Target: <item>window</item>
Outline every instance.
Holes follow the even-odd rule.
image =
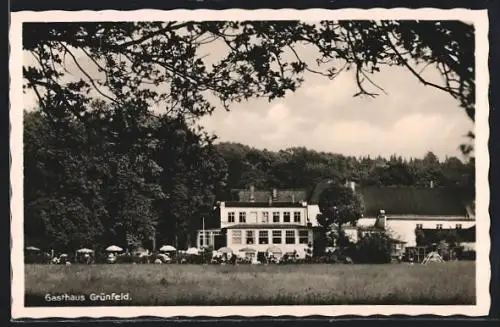
[[[273,212],[273,223],[279,223],[280,221],[280,213],[278,212]]]
[[[442,229],[443,227],[443,225],[441,224],[437,224],[436,227],[436,229]]]
[[[268,231],[266,230],[262,230],[260,231],[259,232],[259,244],[269,244],[268,233]]]
[[[239,222],[241,223],[245,223],[246,221],[246,212],[240,212],[239,215]]]
[[[309,232],[306,230],[302,230],[300,231],[299,232],[299,244],[308,244],[308,240]]]
[[[418,229],[422,229],[423,227],[423,225],[421,224],[416,224],[416,228]]]
[[[275,230],[271,232],[273,233],[272,234],[273,240],[272,239],[273,244],[281,244],[282,242],[282,232],[279,230]]]
[[[288,244],[295,244],[295,231],[293,230],[287,230],[285,234],[285,243]]]
[[[233,230],[232,233],[232,243],[235,244],[242,244],[242,231],[240,230]]]
[[[235,221],[235,213],[233,212],[228,212],[228,222],[230,223],[234,223]]]
[[[268,223],[269,221],[269,212],[262,212],[262,223]]]
[[[285,223],[289,223],[290,221],[290,212],[284,212],[284,215],[283,220]]]
[[[252,231],[246,231],[246,244],[254,244],[254,232]]]
[[[456,224],[456,229],[462,229],[462,224]]]
[[[301,212],[294,212],[294,222],[296,223],[300,223],[301,221]]]

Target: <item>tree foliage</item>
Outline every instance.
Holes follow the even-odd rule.
[[[319,208],[321,213],[318,216],[318,222],[321,226],[328,227],[333,225],[337,226],[339,230],[342,230],[342,226],[349,223],[355,225],[358,219],[362,217],[363,208],[362,203],[358,195],[351,188],[335,184],[333,184],[321,193],[319,200]]]
[[[365,236],[358,241],[355,246],[355,256],[354,260],[358,263],[381,264],[391,262],[392,244],[391,238],[387,235],[383,233],[374,233]]]
[[[243,101],[250,98],[266,98],[270,100],[282,97],[302,86],[304,73],[309,72],[334,78],[342,71],[353,71],[360,91],[356,95],[374,96],[384,89],[373,80],[373,74],[385,66],[402,66],[425,85],[443,90],[456,99],[470,118],[474,119],[475,90],[474,53],[474,26],[458,21],[367,21],[323,21],[315,23],[295,21],[252,21],[120,22],[28,23],[23,25],[23,49],[31,54],[37,64],[23,66],[25,86],[33,90],[38,98],[40,107],[53,119],[57,119],[57,111],[68,111],[83,122],[89,114],[89,102],[96,96],[112,104],[117,115],[129,129],[134,126],[153,104],[162,106],[167,114],[176,116],[197,117],[213,112],[219,100],[228,110],[231,103]],[[426,79],[417,64],[436,67],[443,77],[444,83],[440,84]],[[213,62],[207,61],[205,49],[216,44],[222,44],[227,52]],[[81,78],[69,78],[66,68],[69,62],[79,70]],[[305,58],[303,51],[316,55],[314,59]],[[89,62],[93,69],[82,64],[83,60]],[[464,151],[472,151],[469,145]]]
[[[202,223],[195,218],[211,212],[216,192],[225,176],[225,164],[211,144],[212,138],[187,126],[185,122],[165,117],[144,122],[144,129],[151,133],[148,151],[139,150],[133,146],[133,137],[97,114],[93,125],[114,132],[104,135],[121,134],[119,142],[113,137],[95,139],[92,133],[88,134],[82,124],[74,119],[63,125],[56,124],[43,113],[36,111],[25,114],[24,140],[25,144],[25,224],[26,242],[43,247],[64,251],[85,247],[101,248],[113,243],[123,247],[150,246],[153,238],[157,237],[162,241],[175,242],[179,237],[185,247],[189,237]],[[105,110],[97,102],[95,111]]]
[[[270,189],[274,187],[281,188],[297,188],[312,191],[318,183],[328,179],[337,184],[341,184],[348,180],[356,181],[361,186],[377,185],[384,186],[420,186],[429,187],[432,180],[434,187],[449,186],[456,186],[469,187],[473,193],[476,186],[474,180],[475,172],[475,166],[473,161],[465,162],[456,157],[449,157],[439,161],[432,152],[421,158],[405,158],[394,156],[387,158],[366,156],[362,157],[345,156],[340,154],[320,152],[304,148],[292,148],[279,151],[260,150],[236,143],[218,143],[216,148],[228,165],[227,172],[226,198],[229,189],[247,188],[251,185],[260,188]],[[436,159],[427,160],[431,157]]]

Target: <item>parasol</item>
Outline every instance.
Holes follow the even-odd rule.
[[[217,252],[224,253],[233,253],[233,252],[230,248],[226,247],[223,247],[218,250],[217,251]]]
[[[176,251],[176,248],[170,245],[165,245],[163,246],[158,250],[164,252]]]
[[[279,247],[273,245],[273,246],[268,247],[266,251],[266,252],[271,253],[280,253],[281,255],[282,251]]]
[[[253,253],[257,251],[256,250],[252,248],[246,247],[248,248],[243,248],[238,251],[240,252],[244,252],[248,253],[249,252]]]
[[[186,254],[191,255],[197,255],[199,254],[199,250],[196,248],[192,247],[188,249],[187,248]]]
[[[83,248],[76,251],[78,253],[94,253],[94,250],[86,248]]]
[[[112,245],[108,247],[107,246],[106,251],[111,252],[120,252],[124,250],[120,247],[115,245]]]

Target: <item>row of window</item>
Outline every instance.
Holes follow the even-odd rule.
[[[281,219],[280,212],[272,212],[272,223],[280,223]],[[270,217],[270,212],[262,212],[261,219],[261,223],[269,223]],[[293,223],[301,223],[301,211],[296,211],[298,212],[293,212]],[[283,212],[283,223],[291,223],[291,212]],[[239,223],[246,223],[247,213],[245,212],[239,212],[238,219],[239,217]],[[228,212],[228,223],[235,223],[235,212]]]
[[[416,228],[419,229],[423,229],[423,224],[416,224]],[[443,225],[441,224],[437,224],[436,227],[436,229],[443,229]],[[462,224],[456,224],[455,228],[458,229],[462,229]]]
[[[268,230],[261,230],[256,233],[252,230],[245,231],[237,230],[232,230],[232,244],[283,244],[283,240],[282,238],[283,234],[281,230],[273,230],[271,235]],[[285,230],[285,237],[284,244],[296,244],[296,230]],[[309,233],[306,229],[302,231],[298,231],[298,244],[308,244],[309,240]],[[256,239],[257,235],[259,237]]]

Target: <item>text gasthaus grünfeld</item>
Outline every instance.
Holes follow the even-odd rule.
[[[87,295],[81,294],[71,294],[67,293],[53,294],[46,294],[44,299],[48,302],[82,302],[90,300],[90,301],[95,302],[123,301],[130,301],[131,299],[130,293],[113,293],[91,293]]]

